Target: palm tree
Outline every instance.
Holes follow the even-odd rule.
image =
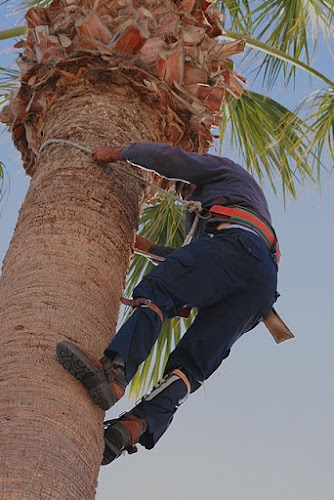
[[[240,38],[245,29],[254,36],[246,42],[254,47],[262,44],[256,40],[267,33],[253,20],[260,10],[251,12],[248,2],[221,2],[235,31],[222,32],[209,2],[190,0],[173,2],[71,1],[56,1],[48,8],[35,7],[27,13],[28,31],[20,63],[21,87],[1,116],[12,128],[15,143],[20,150],[26,170],[32,177],[30,189],[21,211],[16,231],[6,258],[0,283],[1,297],[0,323],[3,342],[1,353],[1,380],[3,437],[1,444],[3,497],[93,499],[103,445],[102,412],[94,407],[81,388],[55,363],[54,346],[60,339],[68,338],[98,356],[115,331],[118,310],[141,208],[151,195],[142,183],[130,177],[130,170],[117,165],[107,168],[95,165],[87,154],[75,148],[49,144],[40,155],[40,146],[50,139],[64,138],[89,149],[101,143],[121,144],[139,140],[164,140],[190,150],[205,151],[211,141],[210,126],[220,124],[220,107],[223,102],[225,121],[232,120],[234,137],[243,138],[246,164],[261,176],[264,169],[275,184],[275,170],[278,159],[283,186],[295,194],[294,162],[302,176],[313,177],[312,158],[320,162],[323,144],[331,132],[333,83],[320,74],[327,87],[314,100],[309,122],[270,99],[254,93],[244,93],[228,57],[242,50],[245,40]],[[141,230],[164,242],[176,234],[180,243],[180,227],[173,219],[179,214],[177,207],[166,200],[148,207],[142,218]],[[163,356],[178,339],[180,324],[174,329],[168,324],[152,355]],[[295,64],[302,51],[289,55],[290,47],[272,48],[266,43],[265,50]],[[162,223],[158,233],[146,220],[162,217],[164,212],[171,214],[168,231]],[[310,123],[321,119],[320,137],[308,137]],[[234,40],[233,44],[217,45],[213,38],[219,34],[224,39]],[[263,122],[267,133],[254,135],[255,125]],[[251,114],[255,105],[262,118],[260,122]],[[292,76],[286,65],[281,67],[288,80]],[[319,147],[318,155],[312,155],[312,142]],[[15,75],[3,72],[5,84]],[[149,370],[147,363],[142,369],[142,381]],[[299,64],[314,73],[308,62]],[[139,271],[129,275],[135,282]],[[19,35],[17,30],[2,35]],[[229,94],[241,99],[227,99]],[[327,2],[318,2],[326,9]]]
[[[0,286],[1,301],[0,324],[2,344],[1,353],[1,485],[3,498],[93,499],[103,448],[103,412],[94,406],[78,384],[67,375],[55,360],[55,345],[64,337],[78,343],[98,358],[106,344],[114,336],[121,297],[141,208],[151,194],[144,183],[130,175],[132,168],[114,165],[109,168],[98,166],[87,153],[77,148],[51,143],[52,139],[65,139],[89,149],[101,143],[124,144],[134,141],[166,141],[192,151],[206,151],[211,140],[210,126],[220,124],[220,107],[230,94],[241,95],[242,88],[226,57],[243,50],[244,40],[222,45],[214,39],[221,31],[209,3],[201,1],[125,2],[114,0],[103,2],[56,0],[47,8],[33,8],[25,15],[28,23],[27,39],[17,44],[23,49],[20,61],[20,86],[1,115],[2,120],[11,127],[14,143],[21,152],[24,166],[31,179],[29,191],[21,209],[16,230],[4,262]],[[147,181],[151,174],[140,174]]]

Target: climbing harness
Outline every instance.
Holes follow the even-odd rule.
[[[209,210],[213,217],[224,221],[238,224],[242,224],[256,232],[264,241],[270,249],[278,265],[279,264],[281,255],[276,235],[272,227],[270,226],[257,215],[250,210],[237,206],[230,207],[218,205],[214,205]]]
[[[195,213],[195,217],[191,228],[184,241],[183,246],[191,242],[200,218],[204,218],[200,214],[202,211],[202,206],[201,202],[192,200],[183,200],[180,196],[176,196],[169,192],[163,189],[144,179],[140,176],[135,174],[134,172],[130,172],[124,169],[123,168],[123,172],[153,189],[185,206],[185,209],[192,213]],[[91,154],[91,150],[81,145],[65,139],[49,139],[42,144],[39,150],[40,154],[47,146],[54,144],[60,144],[76,148],[88,154]]]

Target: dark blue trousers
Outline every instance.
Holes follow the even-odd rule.
[[[143,297],[149,299],[161,309],[166,319],[177,316],[185,305],[198,307],[198,314],[190,327],[169,357],[165,370],[165,374],[176,368],[180,368],[188,376],[191,386],[191,392],[195,391],[218,367],[229,354],[232,346],[239,337],[256,326],[271,308],[276,298],[277,266],[270,250],[258,235],[239,228],[231,228],[218,231],[213,237],[205,235],[186,246],[176,250],[162,263],[150,272],[133,291],[133,298]],[[117,352],[125,359],[127,381],[132,379],[140,363],[146,359],[161,330],[161,321],[155,312],[147,308],[139,308],[121,328],[105,351],[106,355]],[[170,424],[178,402],[187,393],[183,381],[177,381],[151,401],[142,401],[132,412],[148,421],[148,429],[139,442],[151,449]]]

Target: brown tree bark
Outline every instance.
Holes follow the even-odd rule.
[[[4,263],[0,286],[1,379],[0,388],[2,403],[0,410],[1,431],[0,448],[0,499],[37,499],[86,500],[94,498],[97,477],[103,449],[103,412],[93,404],[83,388],[55,360],[55,345],[65,337],[87,349],[98,359],[115,332],[119,306],[144,193],[143,185],[123,172],[130,166],[99,166],[86,154],[73,148],[56,145],[47,147],[38,158],[28,194],[21,210],[16,230]],[[85,86],[55,100],[45,117],[42,127],[45,140],[56,137],[66,137],[89,148],[102,144],[125,144],[135,140],[159,140],[159,126],[153,109],[142,101],[130,87]]]

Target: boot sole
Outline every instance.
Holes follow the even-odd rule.
[[[103,466],[109,464],[124,453],[125,439],[128,442],[126,431],[125,432],[119,429],[116,429],[109,426],[105,431],[104,437],[105,445],[104,455],[101,464]],[[118,419],[116,419],[112,421],[109,421],[117,423]]]
[[[101,370],[94,365],[75,345],[67,341],[62,341],[56,346],[57,357],[60,364],[72,375],[83,384],[83,385],[88,392],[94,403],[102,409],[106,411],[115,404],[115,398],[111,388],[108,383],[107,380],[93,387],[87,387],[84,380],[93,375],[98,374]]]
[[[109,440],[105,442],[105,446],[104,455],[101,464],[103,466],[110,464],[112,462],[121,455],[121,453],[118,448],[114,445],[114,443]]]

